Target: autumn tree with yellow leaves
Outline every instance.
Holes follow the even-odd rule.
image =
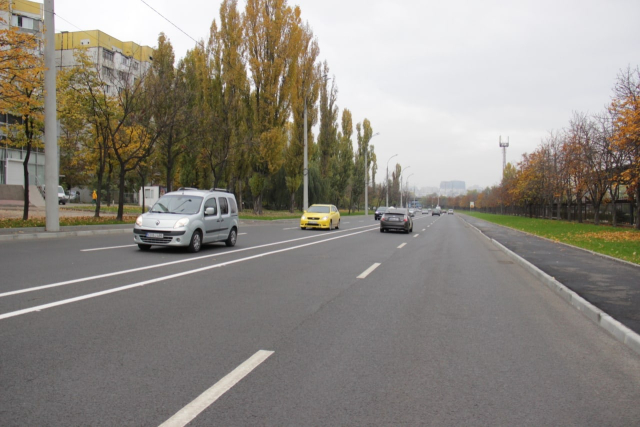
[[[628,185],[629,192],[633,193],[636,207],[635,222],[635,228],[640,230],[640,67],[635,69],[629,68],[619,74],[614,90],[614,99],[611,105],[610,110],[614,118],[614,129],[613,142],[616,150],[622,154],[624,161],[618,176]]]
[[[44,59],[41,51],[42,41],[36,33],[21,32],[16,26],[0,30],[0,113],[7,114],[18,118],[16,125],[9,126],[5,129],[7,136],[7,141],[10,146],[25,148],[25,157],[23,162],[24,190],[24,197],[23,220],[27,220],[29,215],[29,177],[28,164],[32,149],[43,146],[42,140],[44,112]],[[0,3],[0,9],[6,10],[8,2],[4,1]]]

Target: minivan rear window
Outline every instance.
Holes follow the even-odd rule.
[[[236,200],[232,198],[228,198],[230,209],[231,214],[237,214],[237,207]]]

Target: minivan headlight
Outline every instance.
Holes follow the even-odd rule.
[[[323,221],[328,219],[330,217],[328,216],[324,216],[322,219]]]
[[[180,228],[185,227],[187,226],[189,222],[189,218],[185,218],[187,217],[181,219],[176,222],[173,228]]]
[[[302,215],[301,220],[306,220],[307,219],[305,215]]]
[[[135,224],[141,227],[142,227],[143,221],[142,215],[139,215],[137,218]]]

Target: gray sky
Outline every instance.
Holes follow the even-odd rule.
[[[351,109],[355,122],[370,119],[374,132],[381,132],[372,141],[378,157],[377,182],[383,181],[389,157],[398,154],[388,165],[391,170],[397,161],[406,171],[410,187],[438,186],[442,180],[463,180],[467,186],[478,185],[483,187],[498,184],[501,178],[502,152],[498,145],[499,137],[508,138],[507,162],[517,163],[525,152],[532,152],[549,132],[566,127],[573,112],[600,113],[609,102],[619,70],[640,65],[640,0],[450,0],[446,1],[388,0],[290,0],[289,5],[300,5],[303,19],[310,24],[319,43],[321,61],[327,61],[338,88],[338,107]],[[139,0],[111,0],[105,3],[83,0],[56,0],[56,31],[101,30],[118,39],[154,47],[162,30],[169,38],[179,59],[195,45],[194,41]],[[212,20],[219,21],[219,0],[144,1],[194,39],[207,39]]]

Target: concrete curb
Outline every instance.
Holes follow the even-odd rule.
[[[74,231],[49,232],[23,233],[17,232],[19,233],[0,235],[0,241],[13,241],[37,239],[46,239],[62,237],[79,236],[103,235],[132,233],[133,227],[129,228],[119,229],[80,230]]]
[[[527,270],[552,290],[557,293],[560,297],[590,320],[597,324],[611,335],[636,353],[640,355],[640,335],[627,327],[612,317],[608,314],[587,301],[578,294],[561,283],[528,261],[518,255],[494,239],[489,237],[472,224],[465,220],[467,224],[483,236],[488,239],[515,262]]]

